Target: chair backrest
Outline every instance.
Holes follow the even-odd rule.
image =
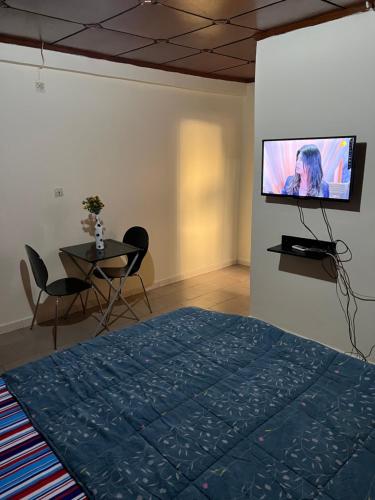
[[[143,227],[137,226],[133,226],[127,230],[123,238],[123,242],[137,247],[141,249],[139,253],[138,257],[131,271],[130,275],[137,273],[148,250],[149,244],[149,237],[147,231]],[[128,254],[128,262],[131,262],[134,257],[135,253],[131,253],[133,254]]]
[[[25,245],[26,250],[29,260],[34,277],[36,283],[38,287],[45,291],[48,280],[48,272],[46,267],[43,261],[37,252],[32,248],[28,245]]]

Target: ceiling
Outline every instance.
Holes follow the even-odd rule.
[[[40,47],[42,40],[45,48],[127,63],[217,78],[248,82],[254,80],[256,48],[257,39],[304,25],[305,20],[315,18],[314,22],[320,22],[365,9],[365,0],[58,0],[0,0],[0,41]]]

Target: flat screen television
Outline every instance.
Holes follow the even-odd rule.
[[[349,201],[351,196],[353,177],[353,154],[356,140],[356,136],[337,136],[335,137],[263,140],[262,171],[262,195],[301,198]]]

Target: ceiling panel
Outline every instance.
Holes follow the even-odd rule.
[[[255,34],[255,30],[240,27],[229,24],[219,24],[215,24],[191,33],[176,37],[173,41],[180,44],[199,49],[211,49],[220,45],[226,44],[237,41]]]
[[[212,19],[227,19],[232,17],[273,3],[280,0],[160,0],[163,4]]]
[[[249,38],[238,42],[223,46],[215,49],[215,53],[218,53],[226,55],[240,58],[253,61],[256,55],[256,40],[253,38]]]
[[[256,29],[265,30],[284,25],[331,11],[339,8],[320,0],[285,0],[285,1],[234,18],[231,22],[239,25],[246,26]]]
[[[98,23],[135,6],[138,4],[138,0],[46,0],[7,0],[8,5],[15,8],[22,9],[36,13],[87,24],[92,23]]]
[[[167,66],[172,66],[178,68],[200,72],[204,72],[208,73],[220,70],[221,69],[231,67],[238,65],[238,60],[230,57],[220,55],[207,52],[202,52],[202,53],[185,58],[178,61],[173,62]]]
[[[60,44],[66,47],[72,47],[83,50],[87,50],[110,55],[116,55],[133,49],[142,47],[153,42],[152,40],[147,39],[132,35],[106,30],[99,28],[89,28],[77,34],[67,38],[61,41]]]
[[[238,66],[232,68],[221,70],[214,73],[217,75],[228,76],[237,78],[250,79],[254,79],[255,73],[255,64],[253,63],[249,63],[244,65]]]
[[[0,8],[0,33],[3,34],[39,40],[49,43],[76,32],[84,27],[81,25],[37,15],[15,10],[10,8]]]
[[[282,32],[297,28],[294,23],[322,14],[331,13],[324,20],[336,18],[345,13],[347,7],[357,6],[357,11],[365,9],[366,0],[0,0],[0,41],[38,46],[42,40],[48,49],[54,48],[73,53],[91,52],[91,56],[127,62],[132,60],[140,65],[166,67],[186,72],[207,74],[222,78],[253,79],[254,64],[242,64],[246,61],[254,61],[256,56],[256,39],[274,35],[276,28],[282,27]]]
[[[103,24],[104,27],[135,34],[156,39],[167,39],[189,31],[201,28],[210,24],[210,22],[200,17],[174,10],[159,4],[150,3],[152,4],[143,4],[134,9]]]
[[[350,7],[354,5],[363,5],[366,3],[365,0],[329,0],[333,3],[339,6],[346,7]]]
[[[159,42],[140,49],[132,51],[122,55],[128,59],[132,59],[150,62],[156,64],[161,64],[178,59],[192,55],[198,52],[196,49],[193,49],[176,45],[172,43],[164,42]]]

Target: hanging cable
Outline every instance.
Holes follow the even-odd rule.
[[[303,210],[302,205],[301,207],[300,202],[298,198],[297,201],[297,205],[298,207],[300,220],[303,225],[310,233],[316,240],[318,240],[317,236],[315,234],[308,226],[305,222]]]
[[[358,311],[358,301],[375,301],[375,297],[368,296],[360,294],[354,291],[351,284],[350,277],[343,264],[351,261],[353,257],[352,252],[347,243],[340,239],[334,239],[333,230],[322,202],[320,202],[321,210],[330,240],[335,243],[337,248],[339,244],[344,245],[344,250],[333,253],[327,253],[331,258],[331,262],[334,268],[332,272],[327,273],[332,277],[336,277],[336,292],[340,306],[343,311],[348,326],[349,340],[352,346],[352,354],[354,353],[366,362],[375,348],[375,343],[371,348],[368,354],[364,354],[358,347],[357,342],[356,323],[356,319]]]
[[[42,64],[38,66],[37,71],[37,80],[35,83],[36,88],[39,92],[43,92],[45,89],[44,84],[41,79],[41,74],[42,68],[43,70],[45,66],[44,47],[44,43],[42,40],[40,49]]]
[[[336,251],[333,253],[325,253],[330,257],[329,268],[327,268],[323,259],[322,264],[323,268],[331,278],[335,280],[336,293],[341,310],[342,309],[348,328],[348,336],[352,348],[350,354],[355,355],[366,362],[369,358],[375,349],[375,343],[371,348],[367,354],[364,354],[357,344],[356,318],[358,313],[358,301],[362,301],[375,302],[375,297],[364,295],[354,291],[352,287],[349,275],[343,264],[351,261],[353,257],[352,252],[347,243],[340,239],[335,239],[332,227],[328,218],[327,211],[320,200],[321,210],[328,234],[329,240],[336,245]],[[305,221],[303,210],[298,199],[297,202],[300,220],[303,225],[316,240],[318,238]],[[343,246],[343,250],[339,250],[339,246]]]

